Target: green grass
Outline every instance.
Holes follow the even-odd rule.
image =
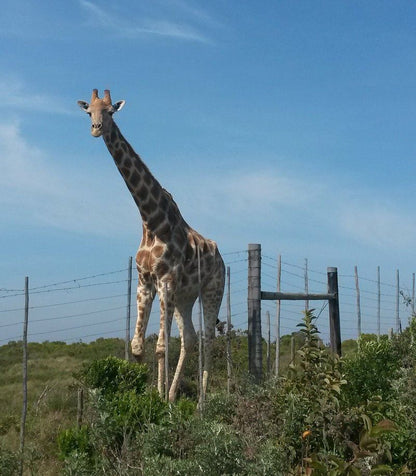
[[[90,344],[77,343],[68,345],[62,342],[28,343],[28,407],[26,431],[26,440],[27,474],[36,474],[46,476],[60,474],[60,463],[56,455],[56,438],[60,430],[75,424],[77,411],[77,392],[74,374],[82,368],[83,364],[108,355],[121,356],[124,351],[124,342],[118,339],[100,339]],[[22,381],[22,344],[14,342],[0,347],[0,409],[0,448],[15,453],[19,447],[20,424],[23,400]]]
[[[26,432],[26,451],[25,474],[48,476],[60,474],[62,467],[57,454],[56,438],[61,430],[75,425],[77,414],[77,393],[78,383],[75,376],[86,363],[109,356],[124,357],[124,342],[120,339],[100,339],[89,344],[81,343],[68,344],[61,342],[29,343],[28,348],[28,410]],[[15,452],[19,449],[19,436],[22,405],[22,342],[12,342],[0,348],[0,436],[0,460],[2,451]],[[247,342],[247,334],[235,332],[232,339],[233,387],[248,381]],[[225,336],[218,336],[214,346],[213,364],[214,370],[211,385],[212,390],[223,390],[227,386],[226,340]],[[180,390],[183,395],[195,399],[197,395],[197,385],[196,380],[198,361],[197,351],[191,357],[185,371],[183,382]],[[153,350],[158,336],[152,335],[146,341],[146,361],[152,383],[156,383],[156,364]],[[281,341],[281,364],[284,374],[290,362],[290,336],[284,336]],[[180,348],[179,338],[172,338],[170,345],[170,370],[173,374]],[[301,345],[300,336],[296,334],[296,348]],[[274,362],[275,349],[272,345],[271,354],[272,365]],[[267,361],[264,357],[264,368]]]

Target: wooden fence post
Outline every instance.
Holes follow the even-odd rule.
[[[165,309],[165,330],[164,328],[165,336],[165,381],[163,382],[165,386],[165,399],[168,403],[169,399],[169,338],[170,334],[169,329],[169,324],[168,301],[168,286],[166,281],[163,288],[163,297]]]
[[[198,285],[199,289],[198,300],[198,323],[199,327],[198,342],[198,364],[199,386],[199,394],[198,405],[199,411],[202,415],[204,408],[204,400],[203,375],[204,353],[204,344],[203,321],[203,308],[202,304],[201,283],[200,253],[199,247],[197,247],[198,273]]]
[[[401,333],[402,329],[401,330],[400,311],[400,305],[399,307],[400,301],[400,284],[399,271],[397,268],[396,273],[396,332],[397,334]]]
[[[294,335],[292,334],[290,342],[290,353],[291,357],[290,360],[290,364],[293,364],[294,366],[296,354],[296,344]]]
[[[231,307],[230,284],[230,268],[228,265],[227,270],[227,392],[229,396],[231,389],[232,366],[231,347]]]
[[[25,307],[24,316],[23,339],[23,401],[21,422],[20,433],[20,457],[19,474],[22,475],[24,467],[24,458],[25,436],[26,428],[27,406],[27,391],[27,374],[28,364],[27,341],[28,325],[29,303],[29,278],[25,276]]]
[[[131,309],[131,301],[132,279],[132,258],[130,255],[128,263],[128,275],[127,298],[126,318],[125,341],[125,360],[128,361],[129,359],[130,331]]]
[[[354,268],[356,295],[357,319],[357,327],[358,341],[358,345],[360,345],[359,338],[360,340],[361,332],[361,315],[360,294],[359,282],[358,273],[358,269],[356,265]]]
[[[305,291],[306,296],[309,292],[309,287],[308,268],[308,260],[309,259],[305,258],[305,269],[304,273]],[[309,300],[307,299],[305,299],[305,311],[308,311],[309,309]]]
[[[328,299],[329,309],[330,333],[330,343],[332,352],[336,353],[337,355],[341,356],[341,339],[340,322],[339,305],[338,282],[338,276],[336,267],[327,267],[328,290],[328,294],[335,296]]]
[[[271,338],[270,317],[270,313],[268,310],[266,313],[267,334],[267,343],[266,352],[267,372],[267,378],[270,378],[271,368],[270,350],[271,346]]]
[[[380,266],[378,266],[377,269],[377,336],[378,340],[380,339],[381,327],[381,289],[380,270]]]
[[[249,371],[254,379],[255,383],[260,383],[262,379],[262,343],[261,320],[261,244],[249,244],[248,247],[248,347]]]
[[[84,395],[83,388],[79,386],[77,396],[77,427],[80,428],[82,424],[83,419],[84,401]]]
[[[278,378],[280,370],[280,327],[281,307],[281,303],[280,299],[277,300],[276,315],[276,345],[275,368],[275,374]],[[277,292],[281,292],[281,256],[279,253],[278,260],[277,283]]]

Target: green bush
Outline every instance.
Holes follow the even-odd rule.
[[[19,455],[0,446],[0,475],[14,476],[19,474]]]
[[[144,392],[148,376],[148,371],[146,366],[137,364],[133,364],[120,358],[112,357],[93,361],[91,364],[84,368],[79,377],[84,384],[91,389],[98,389],[103,396],[110,398],[115,395],[128,391],[132,391],[138,395]]]
[[[81,453],[86,455],[91,456],[92,452],[92,446],[90,440],[90,429],[86,426],[82,426],[79,428],[73,428],[62,430],[59,434],[57,440],[59,452],[59,457],[64,460],[74,453]]]
[[[382,401],[387,401],[394,396],[395,391],[394,386],[394,382],[397,378],[401,364],[400,359],[394,349],[393,343],[385,335],[379,340],[365,340],[360,343],[358,352],[346,358],[343,363],[343,371],[348,384],[343,391],[343,396],[348,406],[357,406],[361,405],[375,397],[381,397]]]
[[[154,389],[146,389],[147,367],[113,357],[104,359],[95,361],[84,370],[80,378],[90,390],[90,401],[97,414],[97,418],[94,427],[94,433],[102,445],[120,449],[126,440],[132,438],[147,425],[160,422],[167,410],[167,404],[162,400]]]

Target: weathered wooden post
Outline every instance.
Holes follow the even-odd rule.
[[[24,452],[25,446],[26,424],[28,400],[28,351],[27,347],[28,333],[29,301],[29,277],[25,277],[25,308],[24,315],[23,338],[23,387],[23,402],[20,432],[20,450],[19,473],[22,476],[24,469]]]
[[[360,296],[360,292],[358,274],[358,269],[356,265],[354,268],[355,281],[356,291],[356,297],[357,317],[357,330],[358,346],[360,345],[361,329],[361,313]]]
[[[380,339],[381,327],[381,291],[380,270],[380,266],[378,266],[377,269],[377,336],[378,340]]]
[[[227,352],[226,350],[227,358],[227,392],[229,396],[231,392],[232,363],[231,350],[231,331],[232,327],[231,322],[231,304],[230,283],[230,266],[227,267]]]
[[[128,361],[129,359],[130,335],[131,308],[131,302],[132,280],[132,258],[130,255],[128,262],[128,274],[127,297],[126,319],[125,340],[125,360]]]
[[[271,370],[271,360],[270,356],[271,342],[271,336],[270,317],[270,313],[268,310],[266,313],[267,337],[266,348],[266,358],[267,366],[266,364],[267,372],[267,378],[270,378]]]
[[[402,329],[401,327],[400,312],[400,286],[399,271],[397,268],[396,273],[396,332],[397,334],[401,333]]]
[[[77,428],[80,428],[82,424],[83,419],[84,403],[84,395],[83,388],[79,387],[78,389],[77,398]]]
[[[327,267],[328,293],[329,297],[328,301],[329,305],[330,337],[331,350],[339,356],[341,356],[341,339],[340,322],[339,305],[338,282],[337,267]]]
[[[276,315],[276,344],[275,367],[275,374],[278,378],[280,370],[280,327],[281,307],[281,303],[280,299],[277,300]],[[281,256],[279,253],[278,260],[277,283],[277,292],[280,293],[281,291]]]
[[[262,343],[261,320],[261,244],[249,244],[248,247],[248,343],[249,371],[256,383],[262,382]]]

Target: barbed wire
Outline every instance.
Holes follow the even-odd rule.
[[[31,313],[29,339],[34,337],[80,330],[94,326],[112,323],[124,318],[119,318],[92,323],[87,319],[93,315],[104,315],[110,312],[118,312],[126,308],[127,288],[111,295],[81,297],[70,300],[62,300],[56,299],[52,302],[37,302],[29,307]],[[381,293],[367,284],[379,284],[378,280],[359,276],[360,285],[362,320],[362,331],[374,331],[377,326],[378,299],[381,299],[382,311],[379,321],[384,329],[396,324],[397,295],[385,291],[388,289],[397,289],[397,285],[384,282],[380,282]],[[232,311],[231,316],[234,327],[247,326],[247,300],[238,298],[247,294],[247,249],[222,254],[227,258],[225,264],[231,268],[231,301]],[[122,285],[127,287],[127,279],[105,280],[101,278],[128,272],[128,267],[117,270],[50,283],[30,288],[30,295],[47,298],[48,294],[60,292],[86,292],[90,289],[102,290],[108,286],[118,289]],[[349,334],[357,332],[357,326],[353,324],[356,313],[356,289],[352,281],[356,275],[339,274],[339,281],[341,316],[346,315],[348,319],[341,320],[341,329]],[[304,291],[305,287],[305,275],[295,270],[305,270],[306,262],[303,266],[283,260],[281,271],[281,287],[288,290],[293,289]],[[281,306],[281,329],[294,332],[304,310],[304,302],[285,301]],[[277,281],[277,258],[262,256],[263,268],[262,272],[263,286],[275,289]],[[70,309],[78,305],[87,305],[113,299],[122,301],[116,306],[70,312],[59,315],[50,315],[53,308],[60,306]],[[11,323],[10,318],[13,313],[23,312],[25,308],[20,305],[0,310],[0,318],[4,315],[7,321],[0,324],[0,328],[6,329],[23,324],[21,318]],[[320,278],[328,273],[308,267],[307,279],[312,288],[326,289],[327,283]],[[39,323],[62,322],[69,319],[82,319],[86,321],[78,326],[40,331]],[[6,287],[0,289],[4,294],[0,298],[18,298],[24,295],[24,290]],[[268,301],[263,303],[263,309],[274,314],[276,302]],[[400,316],[410,311],[403,301],[404,293],[399,303]],[[320,324],[322,332],[328,334],[328,323],[321,319]],[[83,339],[93,336],[99,336],[108,333],[90,334],[80,333]],[[225,298],[219,316],[226,316]],[[132,299],[131,314],[133,321],[136,305]],[[152,319],[159,313],[156,305],[151,313]],[[149,325],[149,329],[157,328],[159,323],[157,318],[153,324]],[[317,307],[319,314],[323,312],[325,305]],[[16,339],[16,336],[0,340],[4,342]],[[400,290],[411,289],[402,283]],[[137,291],[133,285],[132,296]],[[316,280],[309,275],[319,276]],[[125,329],[116,332],[124,333]],[[67,337],[71,339],[78,337]]]

